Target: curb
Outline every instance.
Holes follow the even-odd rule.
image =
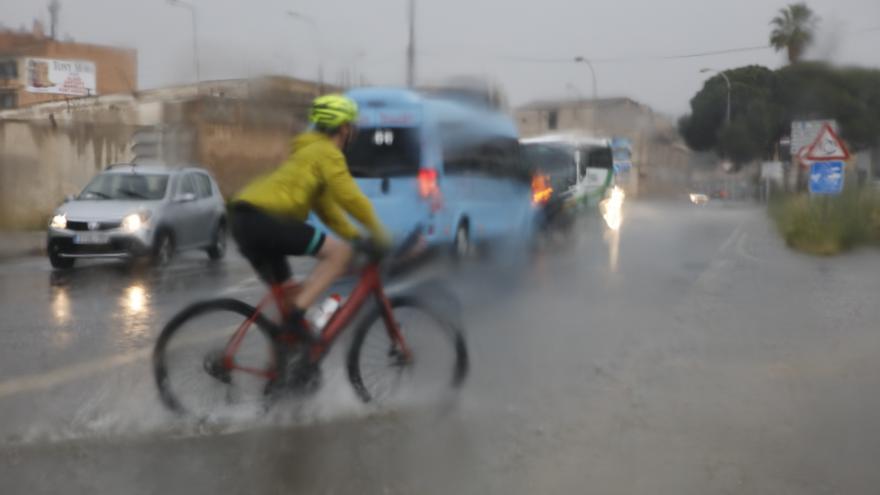
[[[17,236],[6,236],[0,233],[0,260],[6,260],[34,256],[45,256],[47,252],[45,244],[46,242],[45,235],[34,235],[31,239],[23,238],[14,239]]]
[[[0,252],[0,261],[6,261],[18,258],[41,256],[46,256],[46,251],[44,247],[37,248],[32,248],[21,250],[16,251]]]

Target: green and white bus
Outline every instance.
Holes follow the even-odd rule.
[[[595,206],[604,198],[614,184],[614,164],[611,139],[598,138],[577,134],[549,134],[520,140],[524,144],[541,144],[559,149],[570,155],[576,168],[576,182],[571,186],[570,197],[579,203],[586,206]]]

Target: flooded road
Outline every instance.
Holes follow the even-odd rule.
[[[457,270],[445,266],[431,273],[445,278],[463,300],[472,360],[471,374],[455,408],[442,411],[408,408],[378,411],[357,403],[336,354],[325,365],[325,386],[313,402],[283,404],[267,416],[225,426],[197,425],[173,418],[158,404],[147,358],[162,324],[188,302],[224,294],[255,302],[263,291],[242,259],[235,256],[216,266],[196,255],[185,256],[164,272],[136,272],[114,264],[91,264],[57,275],[42,258],[0,263],[0,418],[0,493],[408,493],[799,494],[874,493],[880,481],[875,465],[880,453],[880,360],[880,305],[880,256],[873,250],[831,260],[792,254],[781,244],[761,208],[742,204],[698,206],[670,203],[629,203],[620,231],[610,233],[595,219],[585,220],[576,239],[561,249],[544,252],[515,270],[473,266]]]

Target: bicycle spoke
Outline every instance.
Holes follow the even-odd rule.
[[[208,417],[220,419],[238,417],[261,408],[270,372],[274,369],[274,345],[267,333],[253,324],[243,336],[233,357],[235,365],[231,368],[226,366],[225,356],[231,337],[249,316],[252,309],[242,303],[220,300],[207,303],[203,310],[181,320],[173,320],[175,326],[171,329],[173,338],[167,338],[161,349],[161,364],[165,379],[159,384],[165,400],[177,409],[199,417]]]
[[[404,356],[404,349],[390,336],[382,318],[377,318],[363,331],[363,335],[357,343],[356,368],[352,369],[353,363],[349,363],[356,389],[363,398],[379,402],[387,402],[445,396],[444,392],[452,385],[462,365],[459,359],[467,359],[460,354],[445,325],[430,314],[416,307],[394,307],[394,317],[409,356]]]

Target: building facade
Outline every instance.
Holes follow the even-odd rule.
[[[130,93],[137,90],[137,54],[135,50],[67,41],[60,41],[45,35],[39,22],[35,22],[33,31],[0,30],[0,109],[20,108],[38,103],[82,97],[119,93]]]

